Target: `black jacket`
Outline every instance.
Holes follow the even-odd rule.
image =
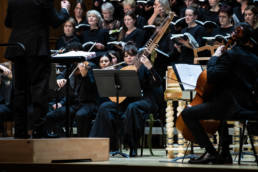
[[[69,15],[65,9],[62,9],[58,14],[54,7],[54,1],[52,0],[8,0],[8,6],[7,15],[5,21],[6,26],[12,29],[12,32],[8,43],[14,43],[19,42],[25,45],[26,51],[26,56],[47,56],[50,54],[48,44],[49,46],[48,36],[49,38],[49,26],[56,27],[62,23],[67,19],[68,19]],[[23,51],[17,51],[17,48],[13,47],[8,47],[6,53],[6,58],[10,59],[16,56],[23,56]]]
[[[252,53],[246,48],[236,46],[229,50],[220,57],[212,57],[208,63],[207,70],[207,79],[209,83],[214,85],[214,89],[212,98],[216,103],[221,104],[226,104],[226,109],[224,109],[225,113],[233,114],[238,111],[242,109],[256,109],[257,107],[255,100],[254,94],[255,84],[258,77],[258,57]]]

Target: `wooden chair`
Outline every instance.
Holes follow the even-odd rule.
[[[194,64],[199,64],[200,61],[208,61],[212,55],[213,55],[215,51],[219,46],[220,45],[212,45],[214,46],[208,45],[203,46],[198,48],[193,49],[194,55]],[[205,56],[207,57],[199,57],[199,54],[197,53],[203,52],[205,51],[209,51],[210,52],[210,56],[209,57]]]

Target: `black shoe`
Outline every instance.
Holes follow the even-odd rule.
[[[206,155],[205,155],[201,158],[202,157],[195,159],[190,159],[188,162],[188,163],[193,164],[220,164],[220,163],[217,156],[209,154],[208,152]]]
[[[227,152],[222,152],[219,156],[219,161],[224,164],[232,164],[233,162],[232,157],[229,151]]]
[[[48,133],[43,127],[39,127],[39,128],[33,130],[32,133],[32,138],[36,139],[45,138],[50,138],[48,137]]]
[[[193,158],[190,158],[190,160],[199,160],[204,158],[204,155],[205,157],[208,152],[207,151],[200,156],[201,157],[195,158],[197,157]]]
[[[130,151],[129,156],[132,157],[136,157],[137,155],[137,148],[130,148]]]
[[[15,134],[14,137],[16,139],[27,139],[31,138],[31,136],[27,134]]]

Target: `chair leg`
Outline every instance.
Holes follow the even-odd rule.
[[[249,130],[250,132],[248,125],[247,126],[247,133],[248,133],[252,148],[254,156],[255,156],[255,160],[258,167],[258,158],[255,147],[254,148],[254,143],[252,135],[249,135]]]
[[[154,122],[154,118],[152,114],[150,114],[149,119],[150,119],[149,122],[149,129],[148,140],[147,140],[150,153],[152,156],[154,155],[152,149],[152,129]]]
[[[240,165],[241,158],[242,154],[242,149],[244,141],[244,137],[246,126],[246,120],[243,125],[243,130],[244,131],[240,132],[240,136],[239,151],[238,164]]]
[[[145,140],[145,128],[144,126],[143,133],[141,140],[141,156],[143,156],[143,151]]]

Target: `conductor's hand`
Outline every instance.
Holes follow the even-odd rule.
[[[62,0],[61,3],[61,8],[63,8],[67,9],[67,12],[69,12],[71,5],[69,1],[67,0]]]
[[[61,88],[66,84],[66,79],[58,79],[57,82],[58,87]]]
[[[11,70],[6,67],[2,65],[0,65],[0,70],[2,70],[3,74],[6,76],[10,75],[12,73]]]
[[[148,58],[144,55],[142,55],[140,59],[141,63],[148,69],[150,70],[152,68],[152,64]]]
[[[224,44],[223,46],[218,47],[213,55],[213,56],[217,56],[217,57],[221,56],[224,50],[224,46],[225,48]]]

